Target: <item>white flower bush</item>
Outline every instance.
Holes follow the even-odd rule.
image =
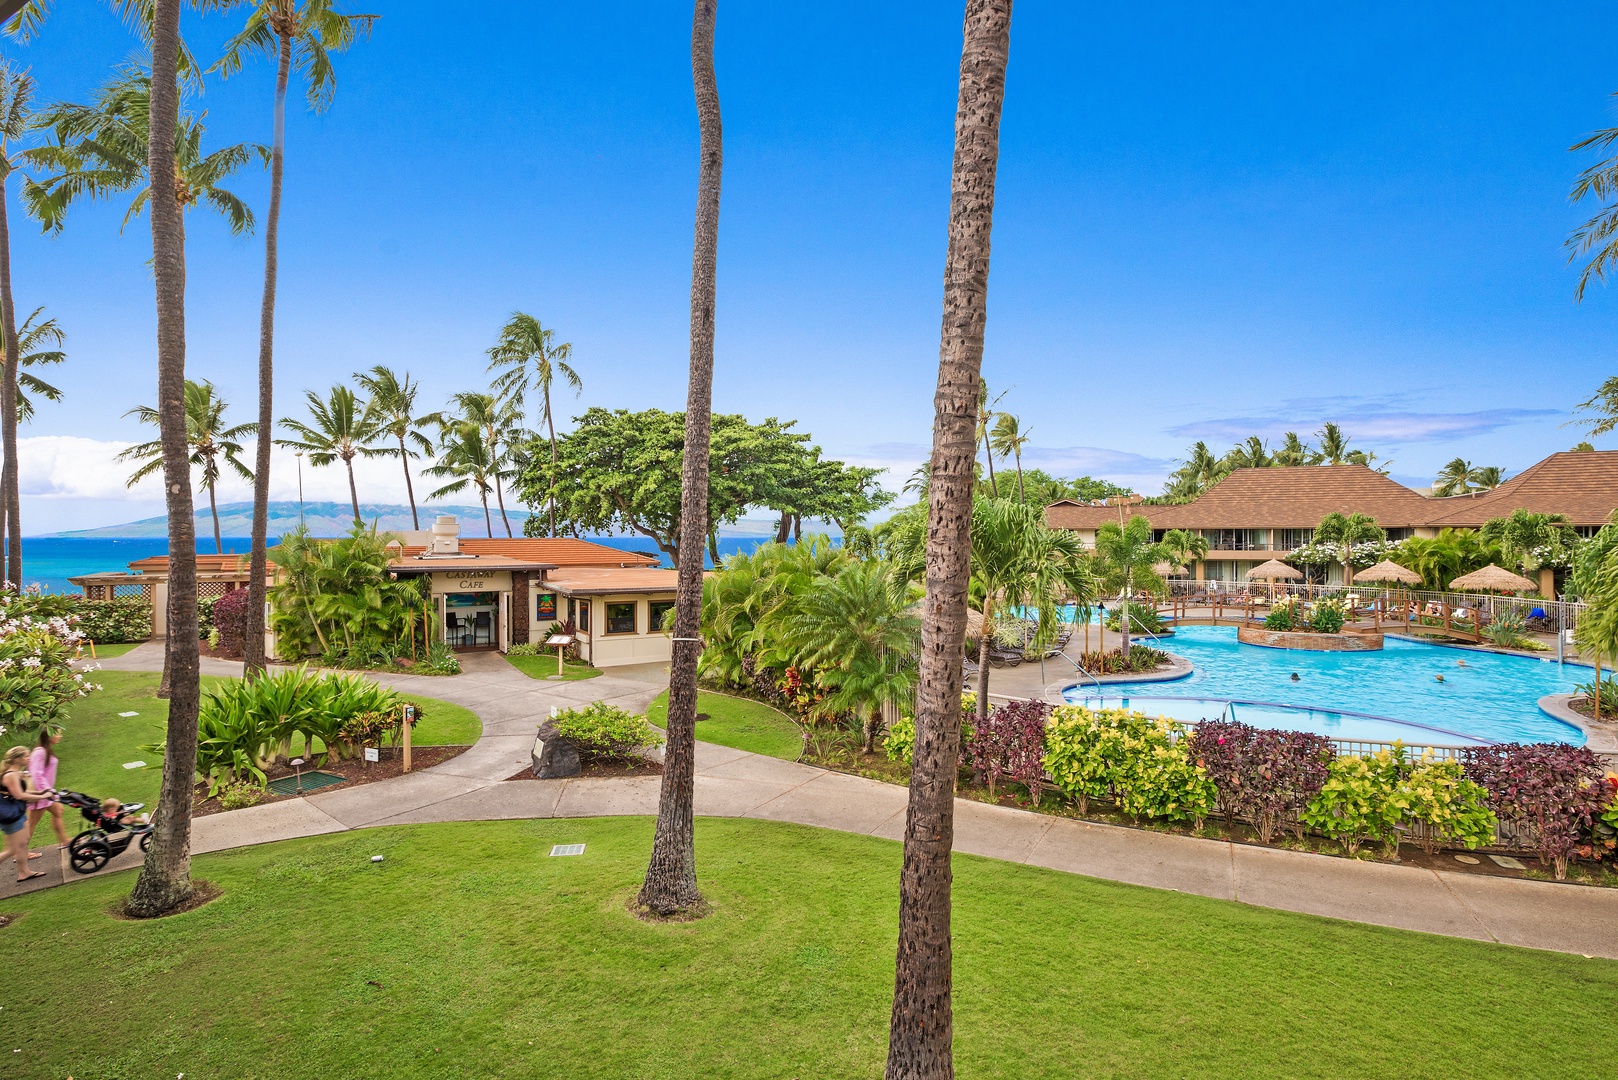
[[[72,617],[43,618],[15,613],[16,605],[0,597],[0,733],[10,729],[23,736],[35,735],[44,724],[56,722],[67,704],[100,688],[75,671],[72,664],[79,656],[85,639]]]

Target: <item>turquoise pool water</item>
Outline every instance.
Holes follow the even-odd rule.
[[[1536,704],[1542,696],[1572,692],[1575,683],[1592,678],[1589,669],[1531,658],[1476,652],[1387,638],[1384,651],[1364,653],[1320,653],[1274,649],[1238,643],[1235,628],[1188,626],[1161,640],[1158,647],[1192,661],[1192,676],[1171,682],[1070,686],[1063,695],[1074,704],[1101,696],[1110,707],[1116,699],[1130,698],[1136,708],[1192,720],[1227,702],[1252,703],[1235,705],[1236,719],[1256,725],[1310,731],[1346,739],[1425,741],[1438,743],[1551,741],[1583,745],[1583,731],[1544,714]],[[1181,699],[1172,709],[1143,708],[1146,701]],[[1399,723],[1433,730],[1400,732]]]

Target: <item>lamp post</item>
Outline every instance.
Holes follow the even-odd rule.
[[[294,453],[297,460],[297,468],[299,500],[300,527],[304,525],[304,501],[302,480],[301,465],[303,453],[301,450]]]

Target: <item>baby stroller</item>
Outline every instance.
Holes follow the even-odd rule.
[[[124,823],[104,816],[101,811],[101,800],[79,792],[61,791],[55,796],[62,804],[78,809],[91,827],[75,836],[69,844],[70,863],[74,871],[83,874],[95,873],[114,857],[123,853],[137,836],[143,853],[149,848],[153,825],[149,823]],[[133,803],[120,806],[120,814],[136,814],[143,808],[143,803]]]

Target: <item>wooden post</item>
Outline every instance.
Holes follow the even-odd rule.
[[[402,739],[403,753],[402,772],[407,773],[411,770],[411,733],[415,716],[415,705],[404,705],[404,722],[402,728]]]
[[[1598,723],[1601,717],[1600,710],[1601,672],[1600,654],[1598,652],[1595,657],[1595,680],[1594,687],[1595,691],[1594,700],[1594,718]]]
[[[559,677],[565,673],[564,661],[564,646],[557,645],[558,673]]]

